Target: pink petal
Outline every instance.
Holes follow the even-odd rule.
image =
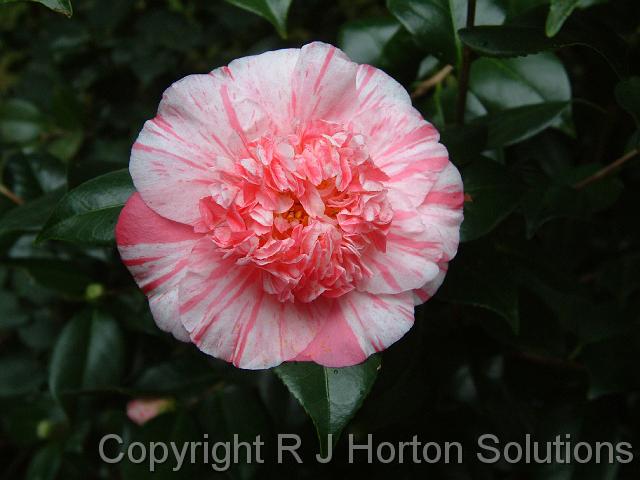
[[[116,227],[116,238],[121,258],[130,271],[139,287],[146,293],[154,319],[161,329],[172,333],[177,339],[188,341],[188,334],[178,319],[178,283],[186,272],[186,259],[194,245],[201,236],[194,233],[191,227],[171,221],[159,216],[145,204],[138,193],[134,193],[123,208]]]
[[[419,206],[436,180],[438,175],[449,163],[447,150],[438,142],[439,135],[435,128],[425,120],[413,106],[406,90],[397,82],[383,72],[370,66],[360,66],[357,79],[359,104],[358,109],[353,119],[354,128],[365,136],[366,144],[374,163],[391,178],[387,185],[390,189],[389,198],[395,209],[407,209]]]
[[[214,173],[231,159],[238,160],[248,155],[245,145],[267,131],[276,132],[282,127],[287,134],[292,129],[290,120],[291,76],[298,54],[296,50],[282,50],[257,56],[241,59],[205,75],[190,75],[176,82],[165,91],[156,117],[145,124],[132,150],[130,169],[135,186],[150,207],[167,218],[194,225],[199,218],[198,201],[209,193],[208,187],[215,178]]]
[[[319,316],[313,311],[314,305],[278,301],[276,297],[263,291],[261,279],[254,267],[245,267],[235,264],[233,260],[224,260],[211,241],[205,238],[196,244],[189,259],[188,272],[180,284],[180,317],[194,344],[206,353],[230,362],[239,367],[249,369],[269,368],[293,357],[305,348],[317,333]]]
[[[341,51],[331,45],[319,42],[313,42],[302,47],[293,75],[293,82],[292,105],[295,118],[303,125],[313,120],[340,121],[350,117],[356,106],[357,101],[356,86],[356,78],[358,65],[353,62]]]
[[[415,210],[397,212],[387,238],[387,246],[385,254],[375,249],[368,252],[366,261],[373,274],[359,285],[358,289],[373,293],[384,293],[389,294],[424,288],[429,297],[433,295],[443,280],[442,269],[446,267],[447,262],[455,256],[459,241],[459,230],[462,219],[463,194],[461,177],[458,171],[451,163],[439,174],[434,184],[421,205]]]
[[[398,340],[412,327],[414,319],[413,300],[411,293],[395,295],[374,295],[362,292],[352,291],[335,300],[329,307],[322,309],[323,323],[321,330],[310,345],[293,360],[298,361],[312,361],[328,367],[340,367],[354,365],[360,363],[373,353],[383,350]]]
[[[442,173],[423,203],[418,209],[419,214],[423,222],[427,225],[432,225],[439,233],[442,257],[438,264],[439,273],[414,292],[417,305],[423,303],[433,296],[444,280],[449,261],[456,255],[459,242],[460,225],[463,219],[463,205],[464,197],[460,175],[456,168],[451,163]]]

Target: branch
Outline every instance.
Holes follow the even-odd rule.
[[[4,185],[0,184],[0,194],[5,196],[6,197],[14,203],[18,205],[20,205],[24,204],[24,200],[18,196],[10,190]]]
[[[576,189],[582,189],[591,184],[611,174],[622,166],[627,162],[640,153],[640,146],[630,151],[616,160],[596,172],[592,175],[580,181],[572,186]]]
[[[459,79],[458,97],[457,102],[456,117],[457,123],[461,125],[464,124],[464,118],[469,79],[469,73],[472,53],[470,48],[465,45],[462,52],[462,64]],[[473,27],[475,22],[476,4],[476,0],[467,0],[467,13],[466,28]]]
[[[439,84],[452,72],[453,68],[451,65],[447,65],[432,76],[428,78],[421,82],[411,94],[411,98],[415,100],[416,99],[426,94],[429,90],[433,88]]]

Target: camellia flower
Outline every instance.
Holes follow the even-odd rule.
[[[115,232],[121,257],[149,299],[151,311],[160,328],[212,355],[247,369],[267,368],[288,361],[310,361],[337,367],[357,364],[401,338],[414,323],[414,306],[430,298],[442,282],[449,262],[457,250],[463,203],[462,182],[434,128],[415,110],[404,88],[380,70],[351,62],[340,50],[324,43],[312,43],[300,49],[287,49],[239,59],[208,74],[187,76],[166,90],[155,118],[146,123],[132,149],[130,171],[137,190],[123,209]]]

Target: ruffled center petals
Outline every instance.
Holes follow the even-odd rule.
[[[201,220],[195,226],[196,231],[206,234],[224,258],[233,260],[234,264],[253,267],[264,291],[274,296],[281,302],[311,302],[320,296],[338,297],[354,289],[371,271],[361,260],[369,250],[386,251],[386,237],[394,215],[383,183],[389,179],[371,160],[362,136],[335,122],[316,121],[292,134],[284,136],[266,135],[247,144],[247,156],[236,162],[220,157],[212,174],[216,178],[209,188],[210,195],[200,199]]]

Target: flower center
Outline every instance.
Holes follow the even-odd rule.
[[[214,243],[228,256],[236,257],[238,265],[252,265],[261,272],[265,291],[277,296],[279,300],[309,302],[321,295],[337,297],[354,289],[370,272],[363,259],[370,248],[385,250],[386,237],[393,215],[383,183],[388,179],[369,157],[363,137],[339,125],[328,122],[317,122],[295,134],[284,137],[264,136],[250,143],[241,157],[234,159],[218,157],[215,178],[209,188],[211,195],[200,200],[201,221],[195,228],[201,232],[207,232]]]

